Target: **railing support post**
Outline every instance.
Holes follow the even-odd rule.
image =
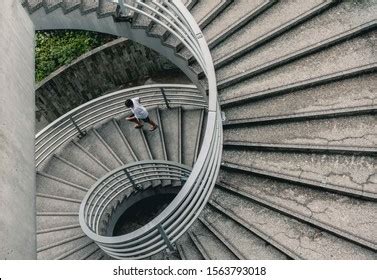
[[[80,139],[87,135],[86,131],[85,130],[81,130],[77,124],[74,120],[72,116],[69,117],[71,121],[75,127],[78,132],[79,132],[79,136],[78,136]]]
[[[141,190],[142,188],[142,187],[136,184],[132,177],[129,173],[127,169],[124,169],[124,172],[131,183],[134,189],[137,190]]]
[[[169,104],[169,101],[166,96],[164,88],[160,88],[162,96],[163,96],[165,103],[167,108],[169,109],[171,108]]]
[[[171,253],[176,251],[175,245],[171,243],[168,237],[161,224],[158,225],[158,230],[168,248],[166,249],[168,249],[168,253]]]

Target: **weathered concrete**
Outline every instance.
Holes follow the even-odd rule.
[[[65,113],[89,101],[102,95],[120,88],[134,86],[146,79],[160,72],[172,69],[177,72],[181,72],[172,63],[162,56],[152,50],[132,41],[128,40],[124,38],[120,38],[86,53],[73,61],[73,62],[58,69],[36,85],[36,95],[37,119],[45,119],[49,122],[53,121]]]
[[[18,1],[6,0],[1,2],[0,17],[0,54],[1,59],[0,68],[0,192],[0,259],[36,259],[35,214],[35,188],[34,155],[34,32],[33,25],[25,11]]]

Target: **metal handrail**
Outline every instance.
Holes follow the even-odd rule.
[[[166,101],[160,89],[163,88],[166,99],[169,100],[169,106],[192,106],[202,108],[207,108],[207,102],[201,93],[193,85],[169,84],[155,84],[153,85],[141,86],[114,92],[90,101],[72,110],[59,118],[50,124],[36,135],[35,146],[35,159],[37,168],[49,159],[56,150],[67,143],[74,137],[80,134],[84,131],[109,119],[121,116],[130,111],[124,105],[125,99],[132,98],[137,96],[141,98],[145,107],[166,106]]]
[[[167,180],[186,181],[190,174],[191,168],[182,164],[166,161],[158,160],[144,160],[122,166],[106,174],[93,185],[87,193],[81,205],[85,222],[89,229],[99,235],[99,226],[105,212],[108,211],[112,212],[111,203],[120,199],[123,200],[122,196],[127,195],[128,190],[133,190],[132,185],[135,184],[143,184],[155,181],[156,180]],[[127,170],[128,176],[124,175]]]
[[[165,242],[167,238],[172,243],[176,241],[190,226],[195,220],[208,200],[215,183],[220,167],[222,148],[222,126],[220,109],[217,96],[216,78],[213,63],[209,49],[199,26],[180,0],[153,0],[147,4],[138,0],[133,4],[124,3],[125,7],[137,14],[145,16],[157,24],[161,25],[174,36],[190,51],[205,73],[208,84],[208,110],[207,123],[201,149],[192,171],[181,190],[167,208],[148,224],[130,233],[120,236],[102,236],[95,231],[99,228],[93,230],[88,226],[87,221],[88,216],[84,216],[85,202],[80,206],[80,223],[85,233],[103,250],[109,255],[115,258],[124,259],[132,258],[143,259],[171,246]],[[96,223],[91,223],[92,227]],[[205,92],[201,93],[206,96]]]

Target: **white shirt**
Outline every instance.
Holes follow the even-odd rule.
[[[132,106],[131,110],[137,119],[144,119],[148,117],[148,113],[145,107],[140,104],[140,98],[138,97],[136,97],[131,99],[133,103],[133,108]]]

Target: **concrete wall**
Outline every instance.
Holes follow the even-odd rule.
[[[35,214],[35,188],[34,155],[34,55],[34,30],[33,25],[29,17],[21,6],[20,1],[10,0],[2,0],[0,12],[0,259],[36,259]]]
[[[60,68],[38,84],[36,88],[36,95],[37,119],[44,118],[49,122],[53,121],[57,118],[69,111],[83,104],[108,92],[127,87],[134,86],[141,80],[163,71],[173,69],[180,72],[180,70],[168,60],[154,51],[142,45],[124,38],[120,38],[93,50],[81,56],[70,64]]]

